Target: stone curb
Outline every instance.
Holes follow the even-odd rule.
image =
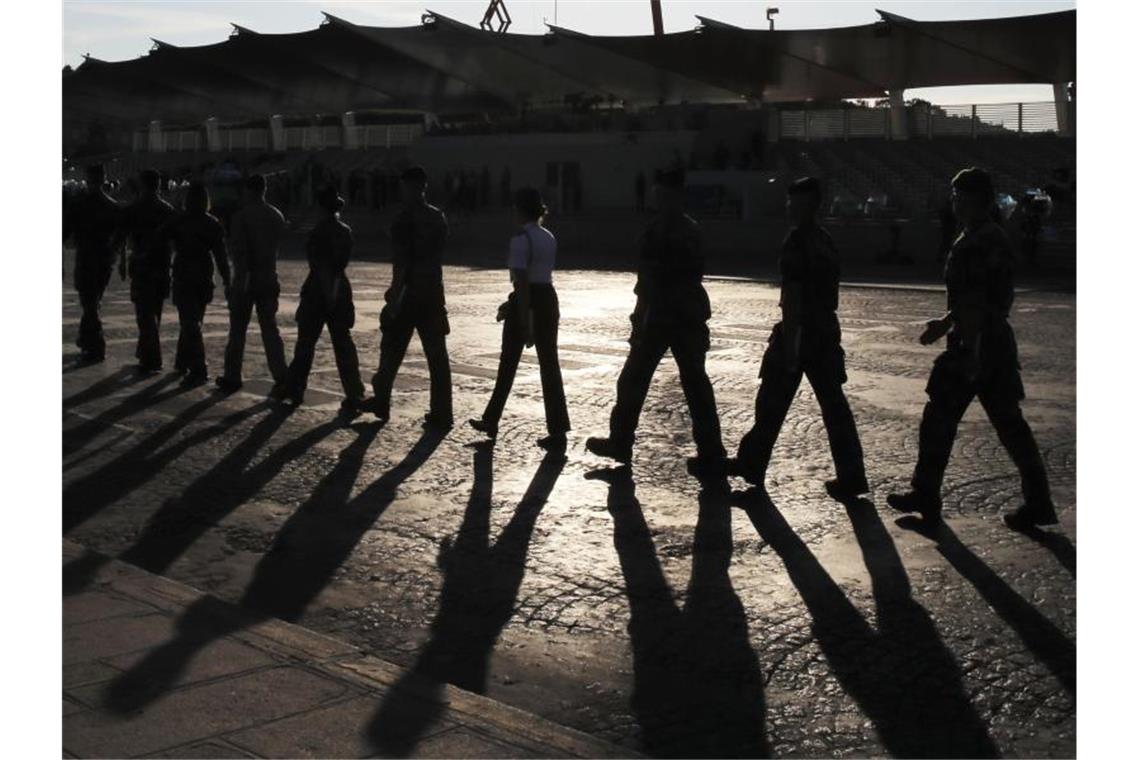
[[[94,552],[71,540],[63,538],[63,560],[64,564],[81,558],[102,562],[90,588],[99,588],[150,606],[173,616],[180,615],[191,605],[209,602],[209,615],[238,622],[241,626],[225,635],[282,659],[293,660],[337,679],[351,681],[364,688],[388,690],[399,688],[418,698],[441,702],[450,712],[449,719],[516,746],[533,748],[551,756],[594,758],[640,757],[635,752],[486,697],[469,692],[449,684],[433,688],[405,677],[405,669],[344,642],[291,623],[254,614],[191,587]]]

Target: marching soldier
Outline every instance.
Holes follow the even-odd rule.
[[[278,250],[286,229],[286,222],[281,212],[266,201],[266,181],[264,175],[254,174],[247,181],[246,189],[249,199],[245,206],[231,220],[231,250],[233,261],[233,282],[229,292],[230,328],[225,354],[225,373],[215,383],[224,392],[238,391],[243,385],[242,368],[247,329],[254,309],[256,310],[268,368],[276,386],[285,383],[288,368],[286,362],[284,345],[277,322],[280,288],[276,268]]]
[[[1044,463],[1032,432],[1021,411],[1020,403],[1025,397],[1014,334],[1008,320],[1013,298],[1014,252],[1005,232],[991,220],[995,192],[990,174],[974,167],[960,171],[952,181],[954,211],[963,228],[952,247],[946,264],[947,314],[928,323],[919,341],[927,346],[946,336],[946,349],[936,358],[926,389],[928,396],[919,431],[919,453],[909,493],[889,495],[888,504],[899,511],[920,513],[925,519],[936,520],[941,516],[941,487],[958,425],[974,396],[978,398],[1019,471],[1025,504],[1003,517],[1009,527],[1020,530],[1057,522]]]
[[[839,255],[829,234],[816,222],[822,196],[819,180],[809,177],[795,181],[788,190],[787,211],[793,227],[783,242],[780,264],[782,320],[774,326],[761,366],[761,383],[756,397],[754,427],[742,438],[736,458],[729,461],[729,471],[762,488],[775,442],[802,379],[806,375],[818,399],[838,478],[824,484],[831,497],[844,502],[868,491],[862,451],[853,416],[842,386],[846,382],[845,357],[837,314],[839,287]]]
[[[207,188],[200,180],[194,180],[187,189],[184,211],[167,223],[161,234],[168,236],[174,247],[172,270],[172,300],[178,311],[180,330],[176,353],[175,367],[185,373],[182,386],[192,387],[204,384],[207,379],[207,367],[202,327],[206,307],[213,299],[215,261],[226,292],[230,290],[230,270],[227,258],[224,229],[220,221],[210,213],[210,200]]]
[[[176,214],[172,206],[159,195],[160,176],[156,170],[148,169],[140,173],[141,196],[123,211],[119,238],[125,237],[129,240],[131,252],[128,260],[124,249],[119,263],[120,278],[130,277],[130,294],[135,310],[139,334],[136,352],[140,372],[151,373],[160,371],[163,364],[159,332],[161,323],[163,304],[170,291],[170,274],[171,252],[169,239],[160,235],[158,230]]]
[[[345,272],[351,255],[353,240],[351,228],[340,219],[339,214],[345,203],[332,185],[323,188],[318,194],[317,201],[324,214],[310,234],[306,245],[309,273],[302,287],[296,315],[298,334],[294,357],[283,386],[274,389],[272,396],[278,399],[288,398],[296,407],[303,402],[317,342],[323,329],[327,325],[345,398],[341,406],[341,414],[352,415],[359,409],[364,393],[356,348],[350,332],[356,318],[351,288]]]
[[[64,241],[73,238],[76,250],[74,274],[74,286],[78,294],[82,313],[77,340],[83,362],[100,362],[105,358],[105,343],[99,311],[102,297],[112,275],[115,259],[116,228],[119,222],[120,208],[105,192],[105,171],[102,164],[93,164],[86,169],[86,191],[80,196],[68,201],[64,209]]]
[[[725,455],[713,389],[704,367],[710,340],[707,322],[711,315],[710,302],[702,284],[703,262],[698,224],[684,212],[684,171],[677,168],[658,173],[656,184],[659,211],[644,233],[635,294],[638,298],[631,319],[630,351],[618,380],[616,404],[611,412],[609,437],[589,437],[586,448],[592,453],[628,464],[631,459],[635,432],[652,377],[666,350],[671,350],[679,368],[680,380],[689,406],[698,456],[688,462],[690,472],[703,479],[724,478]]]
[[[425,416],[425,424],[448,430],[453,424],[451,376],[446,337],[450,331],[442,277],[442,258],[449,227],[443,212],[426,201],[427,175],[423,168],[415,165],[401,174],[401,189],[405,204],[390,226],[393,249],[393,276],[380,317],[381,338],[379,367],[372,379],[374,394],[371,410],[382,421],[388,421],[394,380],[414,332],[419,334],[428,365],[431,385],[429,413]]]

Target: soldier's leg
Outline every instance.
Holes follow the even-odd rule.
[[[257,294],[256,307],[260,330],[265,353],[267,366],[275,383],[281,383],[285,378],[287,371],[284,345],[277,322],[280,287],[275,282],[271,288]],[[248,325],[248,315],[246,319]]]
[[[557,347],[559,315],[557,299],[552,292],[550,298],[540,305],[536,304],[535,325],[535,345],[539,362],[545,414],[548,432],[552,435],[563,435],[571,428]]]
[[[705,367],[705,361],[709,345],[709,333],[706,325],[681,329],[672,339],[671,348],[679,370],[680,379],[692,420],[693,435],[698,449],[698,456],[704,459],[724,459],[726,455],[721,436],[721,429],[715,399],[715,394]]]
[[[482,415],[482,420],[494,426],[498,425],[516,375],[517,369],[524,347],[524,341],[518,326],[517,316],[511,315],[504,319],[501,344],[501,350],[495,384],[492,394]]]
[[[790,371],[785,364],[782,343],[774,336],[765,352],[760,373],[760,382],[755,401],[754,424],[742,439],[738,447],[736,458],[740,474],[753,483],[762,484],[777,440],[788,411],[802,379],[802,370]]]
[[[630,351],[617,382],[617,398],[610,417],[610,439],[619,445],[628,446],[632,444],[644,402],[653,376],[668,347],[667,343],[658,330],[651,328],[635,330],[630,340]]]
[[[940,500],[941,488],[958,426],[975,393],[974,385],[953,368],[953,357],[948,354],[944,354],[936,361],[926,388],[928,399],[924,409],[919,432],[919,455],[911,482],[914,491],[926,499]]]
[[[453,417],[452,392],[452,384],[450,364],[446,343],[446,336],[448,332],[447,319],[445,314],[431,316],[416,327],[427,362],[430,376],[430,414],[444,421],[451,421]]]
[[[82,313],[77,341],[77,345],[84,354],[94,358],[102,358],[105,353],[105,344],[100,315],[100,302],[110,277],[110,270],[104,273],[84,273],[81,277],[77,277],[77,289]]]
[[[1045,465],[1034,436],[1022,413],[1018,397],[1005,393],[993,393],[984,388],[979,391],[979,399],[997,433],[1002,444],[1019,470],[1024,498],[1027,505],[1032,508],[1046,508],[1051,512],[1053,508]]]
[[[162,367],[162,360],[160,338],[160,320],[164,297],[158,287],[150,284],[145,284],[140,290],[135,305],[139,336],[138,356],[141,366],[145,369],[157,370]]]
[[[380,355],[378,369],[372,378],[372,385],[375,398],[375,413],[384,419],[389,416],[391,395],[396,374],[403,359],[414,330],[414,325],[411,320],[403,317],[391,321],[381,327]]]
[[[182,297],[177,305],[179,321],[179,349],[183,363],[183,369],[191,376],[197,378],[205,378],[207,369],[202,333],[202,321],[204,317],[205,304],[189,297]]]
[[[819,361],[810,362],[804,369],[818,401],[829,442],[838,480],[842,483],[858,486],[865,485],[866,477],[863,453],[852,411],[843,390],[846,374],[843,364],[842,349],[837,348],[835,355],[822,357]]]
[[[287,380],[288,392],[292,399],[298,403],[303,399],[314,358],[316,344],[324,327],[325,319],[324,309],[307,304],[303,299],[296,313],[298,333],[293,360],[288,370]]]
[[[346,398],[351,401],[360,401],[365,395],[364,386],[361,379],[358,355],[349,327],[339,323],[335,325],[329,323],[329,331],[334,351],[334,355],[340,379]]]
[[[243,381],[242,371],[247,331],[254,307],[253,301],[248,293],[231,292],[229,304],[229,330],[225,352],[224,367],[224,377],[227,382],[233,385],[240,385]]]

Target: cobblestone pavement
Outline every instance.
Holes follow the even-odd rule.
[[[249,608],[334,636],[408,668],[409,674],[451,683],[652,755],[962,755],[1071,756],[1075,753],[1075,298],[1070,294],[1022,292],[1014,312],[1029,398],[1024,408],[1043,448],[1061,515],[1061,529],[1023,536],[1004,529],[999,513],[1019,503],[1017,475],[977,404],[965,416],[946,483],[947,526],[933,536],[889,513],[884,495],[904,483],[914,462],[924,383],[936,350],[915,342],[922,322],[943,307],[937,290],[845,288],[841,304],[853,407],[867,455],[873,499],[844,509],[822,492],[832,467],[818,410],[806,382],[787,420],[769,475],[768,497],[739,489],[729,498],[703,494],[683,466],[694,450],[675,365],[665,359],[645,407],[630,480],[583,451],[584,437],[604,431],[626,345],[633,276],[619,273],[563,272],[557,277],[563,316],[560,344],[574,429],[567,461],[545,458],[532,442],[544,433],[537,364],[527,352],[494,449],[463,426],[438,439],[419,427],[427,402],[426,364],[415,347],[398,379],[393,421],[381,429],[367,415],[348,425],[335,421],[340,389],[326,337],[322,339],[306,406],[287,416],[262,403],[268,383],[256,331],[249,334],[246,389],[228,399],[202,388],[181,392],[172,374],[137,380],[131,372],[135,330],[125,289],[116,281],[105,299],[109,360],[95,367],[74,367],[78,300],[65,288],[63,332],[64,532],[79,543]],[[771,285],[723,280],[708,283],[714,309],[709,369],[730,450],[751,423],[760,357],[778,308]],[[503,272],[449,268],[447,276],[457,420],[479,415],[493,382],[500,340],[493,313],[508,290]],[[357,307],[356,340],[367,382],[378,358],[377,318],[388,265],[358,263],[351,268]],[[213,304],[205,328],[211,371],[219,370],[228,320],[223,304]],[[282,322],[290,349],[301,264],[284,262]],[[168,305],[162,339],[170,363],[178,326]],[[67,570],[76,589],[94,569],[79,563]],[[376,722],[402,720],[378,706]]]

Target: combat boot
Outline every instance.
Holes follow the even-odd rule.
[[[754,486],[763,487],[766,473],[765,471],[746,467],[737,457],[727,458],[725,463],[726,471],[729,476],[739,477]]]
[[[1034,527],[1058,524],[1058,520],[1054,506],[1048,502],[1033,505],[1027,504],[1023,505],[1016,510],[1003,515],[1003,520],[1008,527],[1017,531],[1025,531]]]
[[[845,503],[854,500],[860,496],[868,493],[870,489],[865,477],[857,479],[844,480],[839,478],[826,481],[825,490],[836,502]]]
[[[920,514],[924,519],[936,521],[941,519],[942,504],[940,497],[913,491],[889,494],[887,498],[888,505],[899,512]]]
[[[632,457],[632,442],[628,443],[620,442],[612,438],[604,437],[589,437],[586,442],[587,451],[601,457],[612,459],[626,465],[630,464]]]

